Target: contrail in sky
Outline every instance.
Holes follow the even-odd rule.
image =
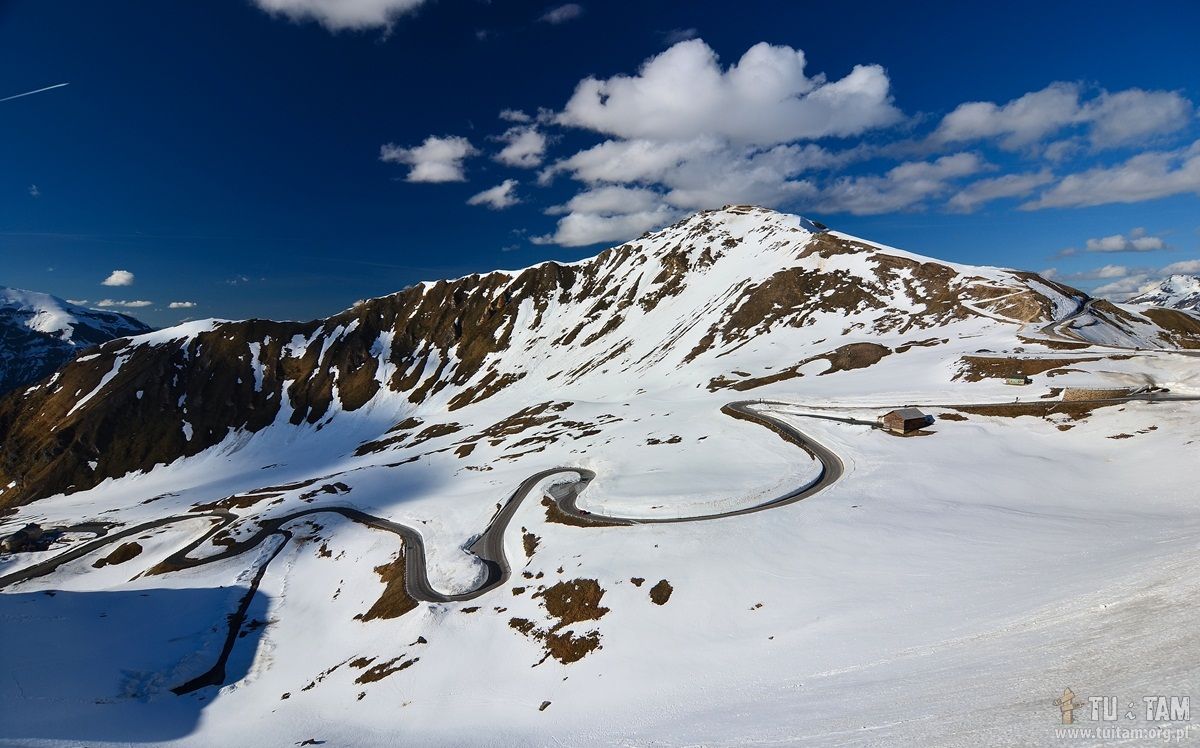
[[[60,83],[54,85],[2,98],[0,98],[0,102],[7,101],[59,88],[69,85],[69,83]]]

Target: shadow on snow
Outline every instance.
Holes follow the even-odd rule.
[[[257,651],[267,614],[269,598],[258,590],[246,601],[249,590],[244,585],[215,588],[130,590],[90,592],[52,591],[0,594],[0,648],[6,677],[0,680],[0,734],[3,739],[57,739],[132,742],[163,741],[187,736],[196,728],[202,708],[219,693],[213,687],[204,687],[179,696],[171,690],[209,674],[227,686],[245,677]],[[230,625],[239,627],[231,638]],[[245,604],[245,616],[236,615]]]

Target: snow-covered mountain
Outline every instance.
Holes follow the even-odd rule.
[[[1167,308],[1191,310],[1200,310],[1200,276],[1176,274],[1156,283],[1151,287],[1146,288],[1128,301],[1132,304],[1144,304]]]
[[[61,531],[49,548],[0,557],[0,637],[11,645],[0,734],[19,743],[346,744],[595,743],[831,742],[851,733],[868,743],[933,745],[965,724],[1015,745],[1048,741],[1059,713],[1040,714],[1070,684],[1158,693],[1136,679],[1148,671],[1195,679],[1176,653],[1190,644],[1185,606],[1151,603],[1193,595],[1195,556],[1196,405],[1190,401],[1061,402],[1062,388],[1169,388],[1174,396],[1200,393],[1195,359],[1180,349],[1200,344],[1188,321],[1101,301],[1032,273],[947,263],[842,234],[796,216],[737,205],[703,213],[588,259],[424,283],[313,322],[201,321],[100,345],[34,388],[0,399],[0,532],[34,523]],[[939,419],[915,439],[870,428],[884,411],[916,403]],[[1004,378],[1028,376],[1034,384],[1015,389]]]
[[[149,332],[151,328],[128,315],[80,307],[48,294],[4,287],[0,287],[0,394],[21,387],[44,378],[83,349],[121,337]]]

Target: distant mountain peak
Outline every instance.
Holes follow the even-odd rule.
[[[1200,276],[1194,275],[1175,274],[1142,289],[1138,294],[1129,299],[1128,303],[1150,305],[1160,307],[1187,310],[1200,310]]]
[[[0,394],[42,379],[69,360],[80,350],[118,338],[150,332],[151,328],[130,316],[115,312],[85,308],[49,294],[0,286]]]

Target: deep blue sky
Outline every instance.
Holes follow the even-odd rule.
[[[644,60],[666,49],[665,32],[693,27],[727,66],[760,41],[805,50],[809,72],[842,78],[857,64],[876,63],[886,68],[894,104],[909,122],[854,138],[817,141],[830,149],[885,142],[928,132],[959,103],[981,100],[1003,103],[1059,80],[1114,92],[1132,88],[1172,92],[1200,102],[1200,4],[1194,2],[1114,3],[981,3],[677,2],[585,2],[582,16],[558,25],[537,20],[553,3],[434,0],[395,22],[390,30],[340,31],[269,15],[247,0],[131,1],[0,0],[0,97],[66,81],[67,87],[0,104],[0,284],[45,291],[73,299],[152,300],[155,305],[132,312],[157,326],[204,316],[309,318],[333,313],[360,298],[393,292],[414,281],[591,255],[599,248],[534,245],[525,237],[553,233],[556,217],[542,213],[583,188],[565,175],[540,188],[532,171],[509,168],[482,156],[468,161],[466,183],[429,184],[404,182],[406,167],[378,160],[382,143],[414,146],[430,135],[461,135],[491,154],[502,108],[562,109],[581,78],[635,73]],[[947,212],[936,201],[876,216],[816,210],[802,200],[783,207],[821,219],[835,228],[945,259],[1077,273],[1111,262],[1136,271],[1200,257],[1200,199],[1187,189],[1182,194],[1139,202],[1021,211],[1016,199],[990,203],[969,214]],[[1186,128],[1054,168],[1056,176],[1124,161],[1141,150],[1184,150],[1198,139],[1194,113]],[[1162,252],[1055,257],[1061,250],[1136,227],[1165,240]],[[500,211],[464,204],[470,196],[507,178],[521,179],[522,204]],[[1000,168],[982,177],[1041,169],[1037,157],[1011,155],[983,141],[964,145]],[[604,139],[584,129],[553,128],[550,162]],[[881,174],[897,162],[871,159],[826,176]],[[105,288],[99,284],[115,268],[135,273],[133,286]],[[193,309],[167,310],[172,300],[194,301]]]

